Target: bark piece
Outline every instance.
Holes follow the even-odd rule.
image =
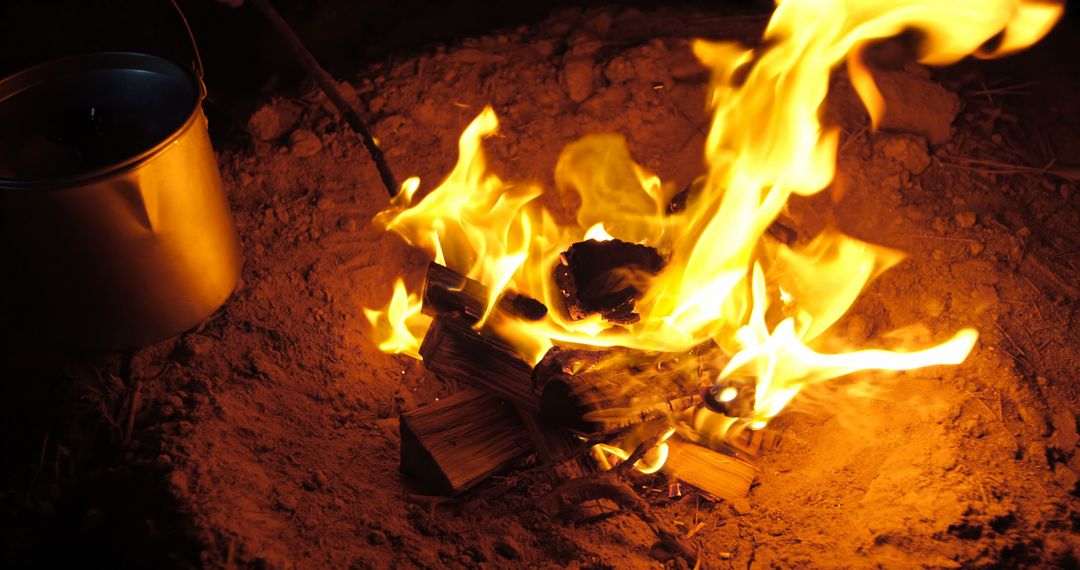
[[[530,441],[514,408],[489,395],[471,388],[466,388],[461,391],[432,404],[401,414],[399,419],[401,435],[400,469],[420,491],[440,495],[453,495],[466,490],[495,473],[511,465],[533,449]]]

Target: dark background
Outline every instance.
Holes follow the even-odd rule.
[[[278,0],[273,3],[323,65],[338,78],[395,53],[419,51],[427,46],[537,21],[561,8],[609,5],[613,2],[593,0],[534,0],[518,1],[444,0]],[[142,51],[166,57],[182,64],[193,61],[189,41],[170,0],[10,0],[0,3],[0,77],[56,57],[95,51]],[[196,37],[205,67],[209,97],[205,108],[212,119],[231,118],[250,112],[262,93],[292,89],[306,77],[276,34],[252,5],[231,8],[215,0],[179,0]],[[741,11],[768,13],[773,5],[768,0],[684,1],[640,0],[618,3],[646,8],[664,5],[726,5]]]

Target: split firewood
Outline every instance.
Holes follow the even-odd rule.
[[[461,391],[432,404],[401,414],[399,419],[401,436],[400,469],[417,489],[436,495],[454,495],[466,490],[495,473],[508,467],[532,451],[532,445],[515,409],[492,396],[471,388],[466,388]]]
[[[597,312],[610,322],[621,324],[632,324],[641,318],[634,310],[636,302],[644,293],[648,284],[663,268],[664,260],[654,248],[639,244],[633,244],[613,239],[605,241],[589,240],[573,244],[562,256],[562,262],[554,268],[554,280],[563,297],[567,316],[575,321]]]
[[[427,368],[439,375],[472,386],[507,402],[516,408],[523,428],[532,443],[540,462],[566,478],[579,477],[596,470],[590,457],[577,452],[583,443],[563,428],[540,421],[536,416],[540,401],[531,381],[532,367],[518,356],[511,347],[489,331],[477,332],[471,328],[482,317],[487,290],[483,285],[438,264],[431,263],[424,298],[425,311],[436,317],[425,338],[420,350]],[[503,312],[526,318],[531,316],[521,308],[531,310],[533,316],[546,314],[546,307],[524,296],[504,296],[497,307]],[[539,305],[542,312],[528,308],[531,304]]]
[[[420,353],[426,368],[439,375],[471,386],[532,414],[539,412],[539,397],[534,391],[532,385],[532,367],[520,357],[510,345],[490,333],[483,334],[472,329],[467,321],[441,316],[434,319],[420,347]]]
[[[454,316],[473,325],[482,318],[487,305],[489,289],[481,283],[440,264],[431,261],[429,265],[423,297],[423,313],[435,316]],[[548,308],[535,299],[512,291],[507,291],[499,299],[496,304],[497,309],[506,314],[525,320],[539,320],[545,318]]]
[[[753,463],[732,454],[727,454],[687,441],[677,435],[667,440],[668,450],[667,459],[662,469],[663,472],[718,498],[729,501],[746,496],[756,476],[756,468]]]
[[[534,369],[532,382],[541,390],[540,411],[545,420],[584,434],[609,433],[637,424],[663,417],[669,417],[698,403],[700,391],[696,374],[697,366],[693,355],[651,354],[623,349],[583,350],[554,346]]]

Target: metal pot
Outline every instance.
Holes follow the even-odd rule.
[[[205,91],[200,77],[160,57],[136,53],[116,52],[74,56],[30,68],[0,81],[0,193],[3,205],[6,334],[53,340],[84,347],[116,349],[145,345],[178,334],[205,319],[227,299],[238,282],[241,263],[240,248],[201,107]]]

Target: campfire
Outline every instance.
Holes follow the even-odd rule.
[[[406,5],[221,0],[192,7],[190,33],[205,47],[191,86],[202,86],[215,152],[204,150],[239,255],[213,306],[154,333],[180,335],[114,354],[44,360],[26,352],[5,391],[5,558],[21,566],[58,566],[80,557],[142,567],[562,567],[597,568],[1070,566],[1076,562],[1080,455],[1075,403],[1077,242],[1075,65],[1057,56],[1076,44],[1060,5],[1035,0],[782,0],[769,15],[672,6],[523,8],[468,26],[441,22],[453,35],[425,37],[422,28],[456,5],[413,16]],[[250,93],[225,82],[223,46],[268,54]],[[116,194],[138,223],[175,219],[168,204],[135,200],[125,185]],[[20,297],[10,296],[30,320],[67,331]],[[93,106],[76,117],[88,128],[109,117]],[[205,284],[213,268],[196,263],[187,284]],[[334,54],[340,33],[366,49]],[[24,218],[47,235],[65,226]]]
[[[662,470],[721,499],[745,496],[754,478],[753,458],[760,431],[804,388],[862,370],[903,370],[962,362],[976,343],[977,331],[966,327],[931,347],[902,342],[883,348],[853,348],[831,329],[871,280],[903,260],[904,254],[829,230],[808,237],[781,221],[789,198],[820,193],[833,181],[839,133],[819,118],[833,69],[844,65],[875,126],[888,111],[863,56],[874,43],[913,29],[919,33],[919,61],[943,66],[967,56],[994,57],[1019,50],[1043,36],[1060,16],[1060,7],[1026,2],[997,2],[989,6],[958,2],[786,2],[778,5],[758,49],[727,42],[695,42],[694,53],[713,75],[707,104],[713,115],[704,151],[706,169],[687,189],[676,189],[634,161],[622,136],[590,134],[567,146],[554,167],[557,191],[576,195],[579,205],[571,222],[542,207],[543,187],[503,180],[489,171],[482,145],[500,127],[494,109],[486,107],[461,135],[457,166],[438,187],[422,194],[419,180],[411,177],[377,221],[433,258],[424,285],[410,288],[399,278],[386,308],[366,312],[384,351],[421,358],[429,371],[469,387],[441,401],[401,415],[401,469],[428,492],[460,493],[531,452],[547,464],[572,466],[568,475],[576,476],[628,462],[644,473]]]

